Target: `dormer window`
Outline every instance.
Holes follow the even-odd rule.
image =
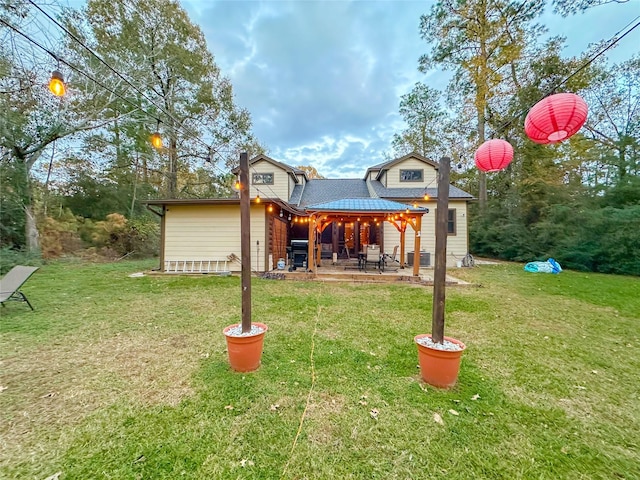
[[[401,170],[400,171],[400,182],[423,182],[424,175],[424,171],[425,170],[421,169]]]
[[[252,179],[252,183],[254,184],[269,185],[273,185],[274,183],[274,173],[253,173]]]

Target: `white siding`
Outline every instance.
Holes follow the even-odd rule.
[[[448,235],[447,244],[447,267],[454,267],[457,260],[462,260],[468,251],[468,246],[467,203],[463,201],[449,201],[449,209],[456,209],[456,235]],[[433,266],[435,258],[435,234],[436,202],[418,202],[420,206],[425,206],[429,208],[429,213],[422,216],[421,241],[421,250],[430,253],[431,266]],[[395,245],[400,245],[400,233],[389,223],[385,221],[384,228],[384,237],[385,253],[391,254]],[[408,226],[405,236],[405,254],[414,251],[414,230]],[[398,258],[399,260],[400,247],[398,249]]]
[[[414,158],[408,158],[408,159],[395,165],[386,172],[386,186],[389,188],[416,188],[429,186],[434,187],[436,186],[436,179],[437,173],[434,167],[419,160]],[[400,170],[423,170],[423,182],[400,182]]]
[[[289,186],[289,175],[283,170],[272,163],[262,160],[252,163],[249,170],[250,190],[250,198],[255,198],[259,193],[262,198],[279,198],[284,200],[288,200],[290,195]],[[259,184],[253,185],[252,181],[254,173],[273,173],[274,177],[274,183],[270,185]]]
[[[192,260],[227,260],[228,256],[233,253],[240,259],[241,255],[240,242],[240,210],[239,205],[193,205],[189,206],[169,206],[166,212],[165,221],[165,261]],[[265,210],[263,205],[251,205],[251,226],[250,230],[251,244],[252,268],[259,271],[264,271],[264,249],[266,245],[265,224]],[[230,271],[241,271],[240,262],[229,262]],[[260,242],[260,253],[258,257],[256,240]]]

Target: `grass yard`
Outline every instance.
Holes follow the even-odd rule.
[[[640,479],[640,279],[565,271],[559,275],[525,273],[520,265],[502,264],[455,271],[457,275],[481,286],[447,289],[447,334],[467,343],[457,387],[449,391],[439,391],[420,383],[413,335],[430,332],[432,289],[407,285],[370,285],[253,279],[253,320],[268,323],[262,367],[255,373],[240,374],[229,371],[222,328],[240,320],[240,278],[232,277],[127,276],[154,266],[156,262],[124,262],[109,264],[62,262],[41,267],[23,289],[37,310],[32,313],[25,304],[11,303],[0,311],[0,479],[44,479],[61,471],[58,479],[407,479],[436,478]]]

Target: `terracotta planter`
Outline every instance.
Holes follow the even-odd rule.
[[[263,347],[264,335],[268,328],[265,324],[254,322],[251,324],[262,328],[262,332],[254,335],[238,337],[228,335],[227,332],[231,329],[238,326],[239,324],[230,325],[223,330],[227,343],[227,347],[230,365],[233,370],[240,372],[247,372],[255,370],[260,366]]]
[[[433,386],[441,388],[449,388],[455,385],[458,376],[461,358],[463,352],[466,347],[464,343],[456,339],[444,336],[444,339],[461,346],[462,350],[454,351],[439,350],[422,345],[416,340],[426,337],[431,337],[431,334],[422,334],[414,337],[418,350],[419,361],[422,379],[427,383]]]

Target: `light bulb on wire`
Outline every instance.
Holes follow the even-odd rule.
[[[64,79],[62,75],[58,70],[51,71],[51,78],[49,82],[49,89],[54,95],[59,97],[63,96],[66,92],[66,88],[64,83]]]

